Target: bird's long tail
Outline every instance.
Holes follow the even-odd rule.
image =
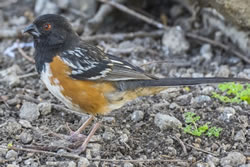
[[[215,77],[211,78],[206,78],[202,77],[204,78],[165,78],[157,80],[149,80],[141,82],[141,86],[143,87],[160,86],[180,86],[191,85],[208,84],[218,83],[231,82],[243,82],[250,83],[250,81],[249,79],[241,78],[222,78],[224,77],[218,78]]]
[[[167,78],[152,80],[133,80],[119,83],[118,86],[120,89],[121,90],[133,90],[138,88],[155,87],[181,86],[190,85],[210,84],[217,83],[231,82],[235,82],[250,83],[250,79],[240,78],[228,78],[218,77],[206,78],[202,77],[204,78]]]
[[[113,108],[114,109],[121,107],[123,104],[136,98],[139,96],[146,96],[155,94],[160,92],[166,89],[170,86],[181,86],[190,85],[209,84],[218,83],[231,82],[235,82],[250,83],[250,79],[238,78],[218,78],[214,77],[216,78],[166,78],[155,80],[139,80],[133,81],[117,82],[117,88],[119,88],[121,92],[115,95],[113,99],[110,101],[115,104]]]

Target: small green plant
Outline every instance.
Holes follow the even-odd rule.
[[[224,84],[219,84],[218,87],[221,92],[218,93],[214,92],[212,93],[214,98],[216,98],[223,102],[230,103],[240,103],[244,101],[246,101],[249,105],[250,103],[250,84],[246,84],[244,87],[242,84],[237,83],[222,83]]]
[[[214,136],[219,137],[220,133],[222,130],[222,128],[212,127],[210,128],[209,128],[206,134],[206,135],[210,137],[210,136]]]
[[[197,116],[195,113],[191,112],[187,112],[183,114],[185,115],[184,116],[185,122],[187,124],[183,129],[184,132],[196,136],[200,136],[205,133],[205,135],[210,136],[208,137],[214,136],[219,137],[220,133],[222,130],[221,128],[213,127],[209,128],[209,126],[210,122],[205,123],[204,125],[198,126],[197,123],[200,119],[200,116]]]

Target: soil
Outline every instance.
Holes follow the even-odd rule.
[[[86,151],[80,154],[80,158],[57,156],[62,153],[74,153],[72,146],[57,136],[61,134],[68,135],[67,123],[72,130],[76,130],[87,117],[87,115],[80,115],[53,107],[45,111],[39,110],[40,115],[31,120],[25,121],[20,116],[22,106],[27,100],[39,107],[43,102],[48,106],[56,104],[64,107],[56,98],[51,95],[40,80],[38,75],[22,78],[15,84],[10,84],[6,82],[0,82],[0,166],[85,166],[107,166],[208,166],[212,164],[216,166],[223,166],[225,159],[229,153],[240,153],[242,157],[232,162],[238,165],[250,163],[250,130],[249,126],[250,120],[250,106],[245,103],[236,104],[224,103],[212,97],[212,91],[218,91],[217,85],[204,85],[188,87],[172,87],[159,94],[147,97],[141,97],[112,112],[105,116],[97,118],[102,120],[102,124],[91,141]],[[94,41],[94,44],[99,45],[110,51],[114,48],[118,49],[112,53],[135,65],[143,67],[147,72],[160,77],[168,77],[231,76],[235,77],[239,76],[250,77],[250,66],[230,52],[193,39],[185,39],[189,47],[171,55],[171,50],[164,49],[162,37],[155,38],[149,37],[135,38],[127,40],[102,40]],[[175,27],[180,24],[187,25],[183,30],[184,34],[188,31],[214,39],[220,34],[219,42],[229,46],[235,45],[222,32],[204,26],[199,16],[195,20],[189,21],[191,15],[184,7],[177,3],[159,1],[161,2],[146,5],[141,9],[154,19],[160,21],[161,14],[168,17],[168,27]],[[160,129],[155,122],[155,116],[160,113],[174,117],[180,121],[185,127],[184,112],[193,112],[200,116],[198,126],[210,122],[210,125],[222,128],[219,138],[203,135],[198,137],[187,134],[180,128],[171,127]],[[123,13],[116,11],[109,16],[95,34],[112,33],[110,34],[142,31],[155,31],[156,28]],[[29,37],[20,35],[13,38],[0,38],[0,72],[16,64],[20,69],[15,73],[19,76],[35,72],[34,64],[22,56],[18,50],[14,50],[15,58],[3,54],[6,48],[11,46],[16,42],[29,42],[33,40]],[[23,1],[11,4],[12,8],[6,7],[1,13],[4,24],[3,29],[23,27],[33,21],[28,19],[27,12],[33,13],[35,2]],[[57,14],[63,14],[74,24],[79,17],[65,10],[59,10]],[[27,20],[21,25],[16,25],[10,21],[24,16]],[[35,150],[41,150],[54,153],[58,155],[53,154],[18,150],[20,147]],[[117,51],[129,48],[138,47],[145,48],[141,50],[133,49],[129,52],[121,53]],[[24,51],[27,55],[32,57],[34,49],[27,46]],[[173,60],[178,64],[169,62],[163,63],[146,63]],[[91,125],[83,132],[86,136],[91,129]],[[16,147],[8,150],[3,148],[12,145]],[[173,7],[176,11],[180,10],[179,14],[174,14]],[[26,100],[20,98],[25,94]],[[81,28],[83,22],[77,25]],[[136,113],[143,113],[140,117]],[[208,34],[204,32],[212,32]]]

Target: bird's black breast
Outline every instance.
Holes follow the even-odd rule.
[[[36,50],[34,55],[36,68],[38,73],[40,74],[41,72],[45,70],[45,63],[49,63],[53,61],[53,57],[57,55],[56,54],[55,52],[42,51]]]

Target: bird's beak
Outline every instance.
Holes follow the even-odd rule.
[[[28,33],[34,36],[39,37],[41,35],[37,28],[34,24],[30,24],[30,25],[26,27],[23,31],[23,33]]]

